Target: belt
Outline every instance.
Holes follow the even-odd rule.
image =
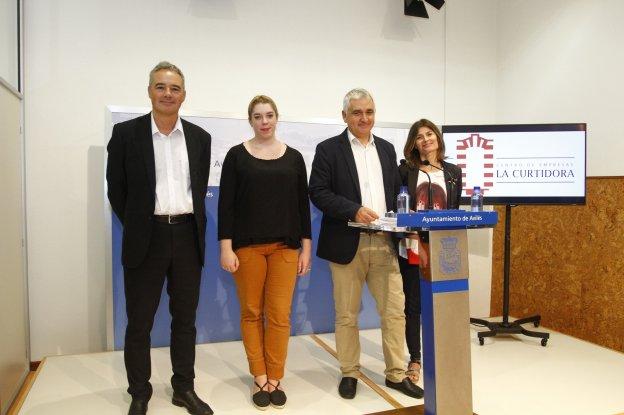
[[[156,222],[168,224],[178,224],[185,223],[191,220],[195,216],[190,213],[189,214],[169,215],[153,215],[154,221]]]

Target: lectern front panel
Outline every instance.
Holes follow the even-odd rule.
[[[467,230],[462,230],[440,230],[430,232],[428,250],[429,255],[428,268],[422,269],[421,292],[424,388],[425,392],[425,415],[472,415],[471,358],[470,354],[468,260]]]
[[[437,334],[435,341],[437,345],[435,358],[437,371],[436,381],[438,414],[472,414],[471,371],[470,340],[469,324],[464,316],[469,315],[469,296],[468,291],[458,291],[460,292],[441,293],[434,296],[434,324]]]
[[[430,276],[432,281],[441,281],[463,279],[467,279],[469,274],[468,261],[468,249],[467,232],[464,230],[442,230],[440,231],[430,232],[430,259],[429,263],[431,268]]]

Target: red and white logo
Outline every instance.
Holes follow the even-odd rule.
[[[493,151],[494,147],[493,139],[488,139],[476,133],[466,138],[457,140],[457,155],[458,165],[462,170],[462,187],[469,197],[473,192],[473,186],[480,186],[482,194],[486,195],[488,190],[493,187],[494,167],[493,161],[494,157]]]

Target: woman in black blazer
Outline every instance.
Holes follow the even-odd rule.
[[[431,179],[432,209],[458,209],[462,188],[462,170],[455,165],[444,161],[445,155],[445,148],[440,131],[434,123],[426,119],[422,119],[412,124],[404,149],[405,160],[401,160],[399,168],[402,185],[407,186],[412,210],[423,210],[428,208],[429,188],[428,174]],[[402,241],[398,259],[403,280],[403,287],[405,296],[406,332],[406,339],[410,356],[407,374],[415,384],[419,379],[421,367],[420,318],[420,283],[419,264],[425,267],[428,261],[426,250],[422,246],[428,235],[422,234]]]

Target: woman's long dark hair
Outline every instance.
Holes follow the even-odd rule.
[[[404,149],[404,155],[408,165],[412,167],[419,168],[422,163],[421,160],[421,156],[416,145],[416,139],[418,134],[418,130],[422,127],[428,127],[433,131],[437,138],[438,146],[437,155],[437,159],[440,163],[445,157],[445,147],[441,132],[438,128],[432,121],[425,119],[420,119],[411,126]]]

